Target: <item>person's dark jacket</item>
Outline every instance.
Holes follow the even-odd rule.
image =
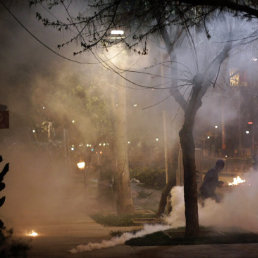
[[[220,182],[218,179],[218,175],[219,171],[214,168],[211,168],[206,174],[204,178],[204,180],[200,188],[200,194],[203,199],[210,198],[215,198],[216,200],[216,195],[215,193],[216,187],[220,186]]]

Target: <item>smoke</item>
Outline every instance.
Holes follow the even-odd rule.
[[[113,237],[112,239],[108,240],[103,240],[102,242],[98,243],[91,243],[91,242],[85,245],[79,245],[71,250],[69,251],[74,254],[86,251],[90,251],[98,249],[101,249],[123,244],[128,240],[134,238],[141,237],[155,232],[162,231],[166,230],[170,228],[170,226],[164,225],[144,225],[143,229],[135,233],[124,233],[119,237]]]
[[[224,231],[241,230],[245,230],[253,232],[258,232],[258,207],[256,197],[258,194],[257,182],[258,183],[258,171],[252,171],[245,174],[246,183],[236,187],[231,187],[229,191],[225,192],[224,197],[220,203],[218,203],[210,199],[205,200],[204,206],[200,205],[198,207],[200,225],[209,227],[213,227]],[[72,253],[76,253],[111,247],[122,244],[129,239],[139,237],[159,231],[165,230],[171,228],[175,228],[185,226],[184,203],[184,198],[183,187],[177,186],[171,190],[173,210],[169,216],[165,218],[166,222],[170,225],[145,225],[144,229],[134,234],[132,233],[125,233],[119,237],[115,237],[109,240],[104,240],[99,243],[89,243],[85,245],[80,245],[69,251]]]
[[[83,176],[76,171],[76,159],[81,154],[79,144],[98,144],[102,142],[109,142],[110,124],[113,122],[109,115],[112,104],[112,96],[116,100],[116,94],[118,87],[127,87],[128,117],[128,139],[131,143],[132,152],[139,153],[146,143],[159,147],[160,143],[155,142],[155,138],[162,139],[163,134],[161,110],[173,106],[170,101],[160,105],[156,109],[141,110],[143,107],[151,105],[164,97],[168,92],[153,91],[142,89],[126,84],[124,80],[105,69],[88,53],[75,57],[71,54],[77,49],[76,44],[61,50],[56,49],[57,44],[62,43],[68,39],[66,33],[56,33],[56,29],[46,29],[41,23],[36,20],[32,9],[28,9],[27,4],[24,0],[19,6],[13,5],[11,9],[22,23],[43,42],[62,55],[83,62],[96,63],[92,65],[80,65],[66,61],[50,52],[36,41],[15,22],[4,9],[0,9],[1,52],[0,77],[2,85],[0,91],[0,103],[7,105],[10,113],[10,129],[1,131],[0,148],[4,161],[10,163],[10,170],[5,179],[6,187],[3,193],[7,198],[5,204],[1,209],[1,217],[7,227],[13,227],[15,232],[33,227],[56,222],[57,218],[63,222],[79,220],[102,209],[106,211],[107,205],[97,200],[97,186],[92,183],[95,195],[89,196],[83,184]],[[117,53],[112,53],[118,60],[102,53],[98,53],[105,60],[109,60],[122,68],[135,69],[149,65],[156,55],[131,57],[126,59],[122,50]],[[160,77],[145,76],[127,72],[126,76],[131,80],[148,85],[160,83]],[[44,121],[48,121],[52,123],[55,135],[50,141],[32,132],[40,130]],[[157,155],[150,149],[152,156],[146,155],[146,161],[157,160]],[[98,132],[96,128],[96,121],[106,121]],[[94,168],[90,172],[97,179],[99,170]],[[160,74],[159,66],[149,72]],[[74,143],[76,152],[72,153],[69,149]],[[66,128],[67,146],[64,137],[64,128]],[[68,147],[69,161],[64,148]],[[92,158],[93,167],[99,164]],[[175,136],[178,131],[169,129]],[[141,163],[143,159],[134,155]],[[99,99],[103,105],[97,105]],[[127,67],[122,61],[127,61]],[[58,14],[58,10],[53,14]]]
[[[53,122],[56,131],[61,128],[61,136],[64,125],[68,120],[74,131],[76,143],[70,138],[72,144],[91,143],[98,140],[99,135],[94,124],[94,112],[89,112],[89,103],[83,102],[83,92],[90,85],[98,89],[97,95],[94,91],[88,91],[90,100],[103,95],[107,98],[103,100],[111,104],[111,96],[120,87],[127,87],[128,117],[128,139],[131,143],[129,147],[141,165],[149,164],[148,161],[157,158],[163,160],[157,154],[156,149],[163,150],[161,145],[164,131],[161,111],[166,110],[170,148],[176,141],[182,118],[178,105],[169,98],[164,102],[160,101],[170,94],[169,89],[161,90],[148,90],[127,83],[118,76],[99,65],[86,66],[67,62],[52,53],[33,39],[10,17],[6,11],[1,9],[0,29],[1,33],[0,52],[1,61],[0,68],[0,77],[2,85],[0,91],[0,103],[8,105],[10,113],[10,129],[1,131],[1,138],[0,142],[1,152],[6,162],[11,162],[10,171],[5,180],[6,185],[5,194],[7,198],[5,205],[1,208],[3,220],[11,226],[35,223],[43,223],[56,218],[65,220],[68,216],[70,221],[88,215],[89,210],[95,211],[96,206],[103,206],[94,200],[95,204],[88,200],[82,184],[82,176],[75,183],[73,167],[67,167],[67,161],[64,157],[64,140],[60,136],[55,143],[60,144],[58,149],[47,143],[40,143],[35,140],[32,131],[37,124],[41,124],[45,120]],[[196,34],[196,47],[198,60],[193,60],[193,49],[189,48],[188,39],[174,52],[178,59],[177,76],[171,75],[171,65],[163,56],[166,52],[163,44],[158,41],[148,43],[149,55],[125,58],[125,52],[119,50],[114,53],[104,54],[102,49],[99,54],[104,60],[108,60],[111,67],[117,66],[124,69],[138,70],[148,74],[120,71],[123,76],[139,84],[150,86],[170,87],[177,78],[177,85],[182,85],[179,91],[191,93],[191,85],[185,84],[185,80],[191,81],[196,72],[195,61],[199,62],[200,72],[208,64],[207,60],[216,55],[221,48],[223,44],[214,42],[225,38],[225,31],[223,23],[212,22],[217,29],[209,28],[210,32],[214,32],[210,41],[201,33]],[[25,25],[31,31],[45,43],[57,51],[56,45],[65,42],[71,35],[62,32],[58,34],[54,27],[47,30],[41,23],[36,21],[32,9],[28,9],[24,2],[20,7],[13,6],[12,10]],[[217,108],[220,104],[221,93],[212,98],[213,90],[204,99],[202,108],[197,119],[199,126],[198,130],[209,122],[218,122],[220,115]],[[171,215],[172,225],[184,225],[184,206],[182,189],[174,188],[179,194],[172,194],[175,199],[174,211]],[[74,57],[72,53],[81,47],[75,44],[62,49],[58,53],[78,61],[98,63],[89,53]],[[205,224],[212,215],[207,215],[212,211],[217,214],[220,206],[208,200],[204,208],[200,207],[200,218]],[[231,102],[236,102],[231,92],[231,100],[227,100],[224,109],[225,120],[230,122],[239,114]],[[252,32],[249,23],[242,21],[241,34],[234,33],[236,38],[244,37]],[[245,64],[245,50],[242,55],[238,55],[238,62],[231,62]],[[74,15],[80,10],[85,10],[85,1],[80,1],[81,6],[74,10]],[[110,241],[121,243],[131,234]],[[61,16],[65,14],[56,9],[54,15]],[[236,191],[234,190],[225,197],[224,202]],[[101,133],[105,133],[108,126],[104,125]],[[154,108],[144,109],[152,104]],[[106,115],[110,110],[103,109]],[[46,14],[44,10],[39,9],[41,13]],[[76,124],[71,124],[71,120],[75,120]],[[256,218],[250,217],[251,223]],[[46,106],[46,110],[42,110],[42,106]],[[206,210],[203,216],[201,210]],[[111,123],[110,118],[104,117]],[[215,216],[216,221],[221,217]],[[91,106],[91,111],[96,107]],[[107,240],[106,245],[111,244]],[[206,211],[207,207],[212,208]]]
[[[258,180],[258,175],[257,171],[252,171],[244,175],[247,183],[232,187],[224,193],[224,197],[220,203],[218,203],[211,199],[205,200],[204,206],[200,205],[198,207],[200,225],[213,227],[222,229],[225,231],[234,229],[235,230],[245,230],[253,232],[258,232],[258,209],[257,200],[258,190],[257,186]],[[183,187],[174,187],[171,192],[172,196],[172,204],[173,210],[166,220],[173,228],[185,225]]]

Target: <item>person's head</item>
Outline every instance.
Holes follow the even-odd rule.
[[[223,160],[217,160],[215,166],[216,169],[221,170],[223,169],[225,164]]]

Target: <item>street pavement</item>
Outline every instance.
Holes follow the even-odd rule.
[[[150,258],[178,258],[182,257],[189,258],[229,258],[258,258],[258,244],[238,244],[216,245],[195,245],[173,246],[133,247],[124,245],[120,245],[115,247],[73,254],[67,252],[78,244],[85,243],[92,241],[97,241],[101,239],[66,237],[60,237],[58,238],[49,238],[33,241],[31,249],[28,254],[28,258],[41,258],[45,257],[54,258],[116,258],[124,258],[128,257],[135,258],[143,257]]]
[[[110,231],[123,231],[136,229],[132,227],[127,228],[115,227],[105,227],[98,224],[89,217],[85,215],[90,206],[83,208],[81,214],[77,211],[70,216],[63,216],[63,210],[60,210],[60,215],[54,219],[40,224],[30,221],[29,225],[23,226],[19,228],[19,225],[14,226],[16,237],[21,237],[29,242],[30,248],[27,258],[115,258],[123,258],[127,257],[134,258],[144,257],[149,258],[174,258],[172,257],[181,258],[235,258],[258,258],[258,244],[238,244],[194,245],[162,246],[140,247],[121,245],[115,247],[72,254],[68,251],[79,245],[83,244],[100,242],[111,238]],[[33,238],[25,236],[24,228],[37,231],[40,236]],[[92,202],[96,201],[93,198]]]
[[[30,244],[31,247],[28,253],[28,258],[110,258],[127,258],[125,257],[136,258],[142,257],[151,258],[178,258],[182,257],[189,258],[240,258],[258,258],[258,244],[226,244],[204,245],[189,245],[167,246],[138,247],[132,246],[121,245],[110,248],[107,248],[73,254],[68,251],[81,244],[86,244],[90,242],[100,242],[104,239],[110,239],[110,231],[133,229],[131,228],[103,227],[89,218],[88,218],[83,221],[71,223],[38,227],[40,236],[31,239]]]

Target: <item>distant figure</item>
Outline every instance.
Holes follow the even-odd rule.
[[[200,197],[204,200],[208,198],[211,198],[215,200],[219,203],[220,199],[215,193],[216,187],[219,187],[223,185],[223,182],[218,180],[218,176],[219,172],[223,169],[225,164],[223,160],[217,160],[217,161],[214,168],[210,169],[206,174],[204,178],[203,182],[200,188]]]
[[[258,169],[258,151],[256,150],[254,155],[253,156],[253,168],[256,172]]]

